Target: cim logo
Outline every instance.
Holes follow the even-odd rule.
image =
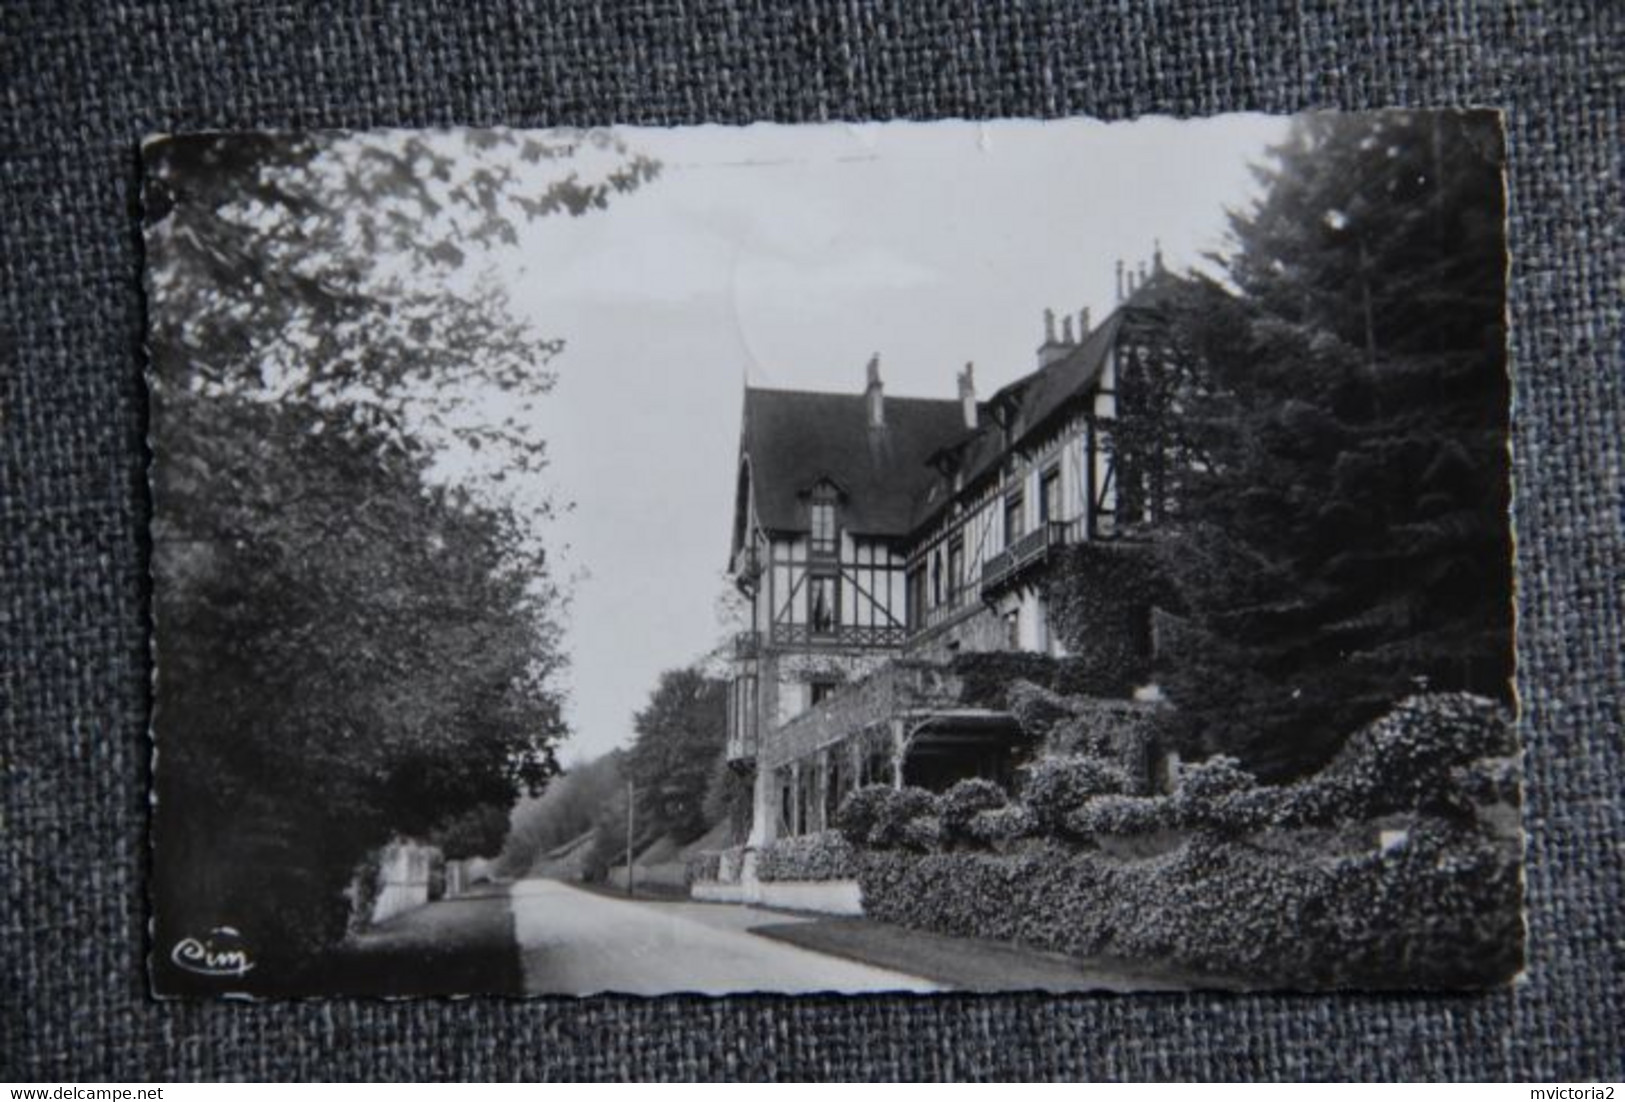
[[[176,943],[171,952],[171,960],[178,967],[193,973],[208,976],[242,976],[252,969],[254,965],[238,931],[231,926],[214,927],[203,939],[188,937]]]

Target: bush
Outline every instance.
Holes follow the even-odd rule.
[[[1517,752],[1511,717],[1503,706],[1488,699],[1460,693],[1416,696],[1404,700],[1391,712],[1356,732],[1326,767],[1313,776],[1281,788],[1276,820],[1280,825],[1306,825],[1372,818],[1385,814],[1415,810],[1448,810],[1460,815],[1469,810],[1473,794],[1458,787],[1465,775],[1455,773],[1459,769],[1476,769],[1482,760],[1509,757]],[[1508,791],[1495,791],[1498,796],[1509,797]]]
[[[889,803],[894,789],[885,785],[870,785],[856,789],[846,797],[837,810],[835,821],[836,828],[853,847],[862,847],[868,845],[870,836],[880,818],[883,806]]]
[[[779,839],[759,849],[756,868],[758,878],[763,881],[816,881],[849,879],[857,874],[857,853],[845,837],[838,831],[826,831],[808,835]]]
[[[940,818],[934,815],[921,815],[910,819],[903,826],[898,837],[899,844],[904,848],[923,853],[934,852],[942,848],[945,833]]]
[[[1053,833],[1064,831],[1067,816],[1090,798],[1099,795],[1124,793],[1130,785],[1127,775],[1114,764],[1099,758],[1081,756],[1046,757],[1026,767],[1021,791],[1023,799],[1035,816],[1041,829]]]
[[[1149,969],[1174,968],[1186,982],[1218,979],[1322,989],[1480,986],[1501,983],[1521,965],[1521,898],[1517,847],[1431,819],[1414,830],[1406,846],[1331,859],[1318,854],[1286,855],[1202,834],[1171,853],[1129,862],[1056,844],[1016,854],[871,854],[864,860],[860,880],[866,914],[881,921],[947,934],[1010,941],[1080,956],[1141,963]]]
[[[981,813],[1002,808],[1008,803],[1008,796],[998,784],[989,780],[977,778],[959,781],[937,799],[938,812],[945,838],[950,843],[972,840],[969,830],[972,820]]]
[[[1521,805],[1521,764],[1517,756],[1488,759],[1450,769],[1449,784],[1463,802],[1476,808],[1496,804],[1517,807]]]
[[[856,790],[844,801],[836,816],[836,827],[852,846],[885,849],[910,844],[905,838],[905,829],[911,820],[935,814],[937,801],[933,794],[923,789],[908,787],[897,789],[881,785],[872,785]]]
[[[1089,799],[1066,816],[1064,825],[1067,833],[1079,837],[1092,837],[1103,835],[1122,837],[1136,837],[1157,834],[1178,829],[1180,821],[1172,800],[1167,797],[1148,797],[1108,794]]]
[[[1066,697],[1031,682],[1013,684],[1008,693],[1008,706],[1025,733],[1039,742],[1045,752],[1053,756],[1087,756],[1108,759],[1123,768],[1135,795],[1149,794],[1152,784],[1152,772],[1163,741],[1171,710],[1165,704],[1081,696]]]
[[[965,833],[972,840],[984,846],[995,848],[1038,834],[1039,828],[1038,821],[1031,811],[1026,806],[1012,804],[1000,808],[978,812],[970,821]]]

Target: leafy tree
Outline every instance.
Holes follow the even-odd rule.
[[[628,771],[636,786],[637,809],[654,834],[672,834],[682,843],[701,836],[709,826],[705,812],[706,796],[716,762],[725,748],[727,683],[691,668],[664,672],[646,707],[635,716],[634,725],[637,736],[629,754]]]
[[[1498,125],[1492,115],[1400,112],[1306,116],[1259,174],[1267,190],[1254,210],[1233,216],[1234,251],[1223,262],[1235,294],[1210,285],[1185,291],[1170,310],[1176,341],[1196,370],[1179,397],[1186,447],[1202,462],[1180,468],[1180,517],[1160,546],[1160,562],[1179,593],[1185,618],[1164,626],[1161,679],[1204,749],[1235,753],[1267,776],[1301,772],[1325,760],[1349,731],[1419,688],[1462,689],[1508,699],[1512,657],[1501,155]]]
[[[728,761],[725,753],[718,755],[712,767],[703,805],[703,812],[707,823],[729,823],[732,842],[743,842],[749,834],[754,810],[755,770],[741,770]]]
[[[479,259],[518,244],[519,222],[558,213],[580,216],[655,177],[659,166],[603,131],[537,135],[471,130],[434,134],[214,134],[161,139],[144,148],[147,268],[155,390],[186,387],[202,393],[253,393],[265,398],[353,404],[353,415],[410,450],[454,447],[491,456],[485,474],[535,469],[542,462],[543,444],[525,429],[531,403],[552,387],[548,365],[564,342],[540,335],[512,313],[505,288]],[[506,395],[503,418],[492,420],[491,391]]]
[[[523,875],[543,854],[592,830],[604,808],[625,790],[622,750],[612,752],[572,768],[554,780],[538,795],[522,798],[512,810],[510,827],[502,851],[502,867],[510,874]]]
[[[386,450],[379,439],[340,429],[335,415],[300,404],[272,404],[217,397],[203,401],[187,420],[205,430],[167,445],[155,470],[154,560],[157,669],[159,919],[185,937],[202,923],[235,925],[252,934],[257,954],[288,968],[343,928],[342,887],[359,858],[394,834],[456,837],[472,851],[471,820],[505,810],[519,787],[539,784],[556,771],[553,748],[565,732],[556,696],[546,685],[562,661],[509,514],[471,505],[458,492],[424,485],[420,461]]]
[[[563,667],[556,618],[559,603],[537,525],[551,510],[546,499],[487,491],[512,473],[537,471],[545,455],[524,414],[553,383],[547,364],[562,346],[515,315],[494,275],[494,254],[517,243],[519,222],[557,212],[582,214],[653,177],[657,167],[601,133],[529,138],[495,131],[429,135],[212,135],[160,140],[145,147],[155,517],[153,550],[159,811],[155,874],[160,946],[218,923],[241,927],[265,966],[255,974],[286,983],[343,929],[345,880],[367,852],[395,834],[442,840],[456,853],[494,850],[514,795],[556,774],[554,748],[566,733],[554,680]],[[462,484],[448,485],[446,469],[468,472]]]

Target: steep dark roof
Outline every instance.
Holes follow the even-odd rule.
[[[936,476],[927,460],[945,445],[965,435],[962,408],[958,401],[886,396],[884,400],[885,428],[870,430],[864,395],[746,388],[741,443],[742,454],[750,460],[758,520],[769,530],[800,531],[808,527],[803,497],[821,478],[831,480],[844,494],[842,524],[848,530],[865,535],[902,536],[910,532],[915,504]]]
[[[867,428],[865,396],[747,388],[741,449],[751,462],[759,520],[769,530],[802,531],[807,525],[803,496],[823,477],[832,481],[848,495],[842,520],[847,529],[867,535],[905,536],[932,518],[953,496],[952,484],[931,465],[941,457],[955,458],[966,489],[995,470],[1007,451],[1006,435],[991,413],[1001,407],[1014,414],[1012,446],[1048,429],[1050,421],[1072,400],[1093,390],[1129,317],[1159,312],[1182,280],[1159,266],[1118,308],[1071,349],[1047,365],[1012,382],[981,403],[980,427],[967,430],[958,401],[886,397],[886,430],[875,434]]]
[[[1066,353],[1045,366],[1004,386],[982,404],[985,410],[982,427],[973,434],[961,436],[954,444],[966,488],[995,469],[1007,451],[1004,431],[992,416],[992,411],[1002,406],[1014,414],[1013,445],[1045,429],[1047,422],[1073,398],[1089,392],[1099,380],[1128,316],[1155,312],[1165,305],[1181,280],[1160,267],[1113,312]],[[940,478],[927,486],[917,502],[914,519],[916,525],[924,523],[950,500],[952,488]]]

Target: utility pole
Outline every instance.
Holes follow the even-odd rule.
[[[633,780],[629,778],[627,782],[627,819],[626,842],[627,892],[629,896],[634,895],[633,835],[634,825],[635,785]]]

